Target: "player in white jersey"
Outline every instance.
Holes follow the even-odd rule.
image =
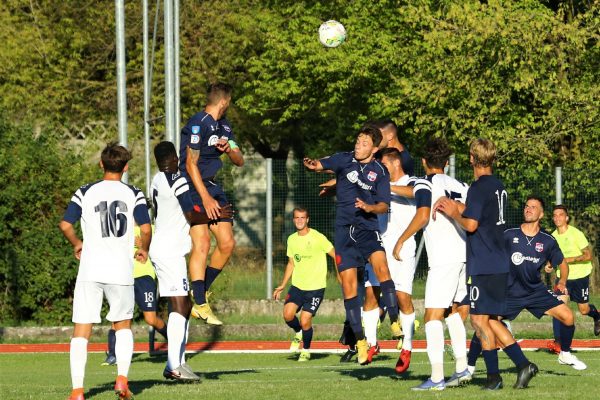
[[[392,279],[394,283],[400,310],[400,318],[404,337],[399,344],[402,350],[396,366],[396,371],[401,374],[408,369],[412,348],[412,335],[414,330],[415,316],[412,300],[412,285],[416,267],[415,258],[416,244],[413,236],[408,240],[402,251],[402,262],[392,257],[392,251],[399,236],[409,224],[415,214],[415,204],[413,199],[398,195],[394,193],[394,187],[405,187],[411,185],[415,179],[404,173],[402,158],[399,150],[392,148],[387,148],[380,151],[381,161],[386,167],[390,174],[392,194],[389,213],[378,215],[379,227]],[[376,344],[377,326],[379,318],[379,309],[376,292],[379,285],[371,266],[367,263],[365,283],[367,294],[374,293],[376,295],[367,295],[364,306],[363,317],[366,338],[371,346],[369,353],[371,357],[375,354]]]
[[[425,328],[427,343],[427,351],[432,368],[431,378],[413,389],[418,390],[443,390],[446,386],[443,369],[444,333],[442,321],[444,317],[449,331],[456,362],[456,371],[448,381],[448,385],[455,386],[471,378],[467,370],[466,349],[466,332],[463,320],[453,305],[462,301],[467,294],[465,273],[466,251],[466,234],[453,220],[441,215],[432,219],[432,205],[439,197],[447,197],[465,203],[468,186],[444,174],[444,168],[447,164],[451,151],[444,139],[434,138],[428,141],[425,147],[425,156],[422,161],[427,176],[415,181],[414,192],[417,210],[415,216],[398,240],[393,252],[395,259],[402,259],[402,251],[406,240],[416,233],[419,229],[423,229],[428,257],[429,268],[425,294]]]
[[[189,191],[189,181],[179,173],[178,166],[179,160],[173,143],[164,140],[155,147],[154,152],[159,171],[154,177],[151,186],[155,215],[155,231],[150,250],[150,256],[155,268],[159,283],[159,293],[161,297],[168,297],[170,302],[170,310],[167,329],[169,339],[167,364],[163,373],[164,378],[182,381],[196,381],[200,379],[185,362],[185,348],[192,304],[188,295],[189,283],[185,257],[191,250],[190,225],[207,224],[211,221],[205,213],[199,213],[194,207]],[[230,205],[222,210],[222,214],[230,218]]]
[[[87,355],[87,345],[92,329],[92,324],[101,322],[101,312],[103,296],[107,299],[109,306],[108,320],[114,323],[116,340],[115,348],[118,374],[114,389],[120,399],[131,399],[132,394],[128,387],[127,377],[133,352],[133,336],[131,331],[134,303],[133,259],[130,253],[134,243],[134,222],[140,226],[141,243],[134,257],[141,262],[147,261],[152,232],[145,197],[141,190],[121,182],[121,177],[127,170],[131,155],[127,149],[116,144],[110,144],[102,151],[100,164],[104,171],[103,180],[80,187],[72,197],[59,227],[73,247],[75,256],[80,262],[74,294],[73,311],[74,332],[70,347],[70,359],[72,386],[71,400],[83,400],[83,385]],[[83,234],[83,242],[77,235],[73,225],[80,220]]]

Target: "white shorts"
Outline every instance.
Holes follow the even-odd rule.
[[[154,257],[152,260],[158,280],[158,291],[160,297],[184,297],[188,296],[189,286],[186,261],[185,257],[159,258]]]
[[[465,262],[460,262],[444,265],[430,266],[426,282],[425,295],[425,308],[431,308],[444,309],[450,307],[453,302],[461,302],[467,294],[466,283]]]
[[[395,286],[395,290],[403,292],[408,294],[412,294],[412,289],[415,271],[416,271],[416,265],[415,258],[413,257],[407,260],[399,261],[393,258],[393,261],[388,259],[388,266],[390,274]],[[375,286],[379,288],[380,284],[375,274],[371,264],[367,263],[365,266],[365,287]]]
[[[373,287],[371,286],[379,287],[380,283],[377,278],[372,265],[368,262],[365,266],[364,277],[364,286],[367,287]]]
[[[80,324],[97,323],[101,323],[101,310],[103,301],[103,297],[106,297],[109,307],[109,311],[105,318],[109,321],[115,322],[133,319],[134,301],[134,285],[124,285],[108,284],[86,281],[77,281],[75,287],[73,305],[73,313],[72,322]]]

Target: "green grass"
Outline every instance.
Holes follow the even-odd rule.
[[[159,400],[192,398],[215,399],[371,399],[396,399],[401,398],[424,399],[438,398],[451,399],[479,399],[483,398],[506,399],[576,398],[580,400],[597,398],[597,385],[600,367],[600,352],[582,352],[577,356],[589,366],[585,372],[557,364],[556,357],[543,352],[526,352],[527,356],[540,367],[540,374],[533,379],[529,389],[516,391],[512,387],[517,375],[506,355],[500,354],[500,365],[505,384],[505,389],[494,393],[482,393],[479,388],[485,376],[480,369],[471,385],[438,393],[418,393],[409,389],[428,377],[430,370],[425,353],[415,353],[408,374],[399,378],[393,370],[396,359],[395,353],[382,353],[371,366],[339,364],[339,354],[313,354],[312,361],[300,365],[288,354],[202,354],[188,355],[188,362],[202,378],[201,384],[180,384],[166,382],[162,377],[165,358],[136,355],[130,371],[131,387],[137,399]],[[0,399],[65,399],[70,391],[69,354],[41,354],[0,354],[0,363],[3,367],[0,376]],[[114,399],[112,388],[116,374],[116,367],[100,367],[103,354],[89,354],[86,373],[86,399]],[[445,367],[446,377],[451,374],[453,366],[448,358]],[[481,360],[477,366],[483,369]]]

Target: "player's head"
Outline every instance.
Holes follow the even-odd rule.
[[[220,111],[220,116],[224,115],[230,103],[232,95],[232,88],[230,85],[220,82],[210,84],[207,90],[207,106],[215,107]]]
[[[431,169],[443,169],[446,165],[452,152],[448,145],[447,141],[444,138],[430,137],[426,143],[424,150],[424,158],[423,156],[424,167]]]
[[[404,171],[402,164],[402,158],[399,150],[395,148],[385,148],[380,151],[382,165],[383,163],[391,175],[395,171],[403,175]]]
[[[381,131],[373,124],[367,124],[361,127],[357,135],[355,145],[355,159],[359,161],[365,160],[369,161],[377,151],[382,139]]]
[[[394,139],[398,137],[398,128],[396,124],[393,120],[389,119],[385,119],[385,120],[378,121],[377,125],[382,132],[382,133],[386,138],[387,136],[388,141]]]
[[[494,143],[490,140],[482,138],[477,138],[472,141],[470,145],[470,152],[471,164],[475,167],[485,167],[483,168],[491,167],[496,157],[496,147]]]
[[[103,150],[101,154],[101,166],[105,172],[116,173],[121,173],[126,172],[129,160],[131,160],[132,156],[129,150],[115,142],[108,144]]]
[[[309,218],[309,213],[307,209],[303,207],[299,206],[293,209],[293,220],[296,230],[299,231],[303,230],[308,226]]]
[[[553,216],[552,218],[554,223],[557,228],[568,225],[569,221],[569,213],[567,208],[565,205],[559,204],[561,205],[555,205],[553,208]]]
[[[175,147],[173,143],[169,141],[162,141],[155,146],[154,151],[156,162],[161,172],[177,172],[178,166],[178,161],[179,161]]]
[[[535,195],[531,195],[527,197],[524,208],[524,222],[537,222],[541,220],[544,215],[544,207],[545,205],[543,199]]]

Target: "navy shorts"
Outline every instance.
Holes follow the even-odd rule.
[[[369,257],[374,253],[378,251],[385,251],[380,235],[378,231],[360,229],[350,225],[336,227],[335,233],[334,244],[336,252],[336,261],[337,267],[340,272],[350,268],[364,267],[367,262]]]
[[[157,293],[157,285],[155,280],[151,276],[145,275],[134,279],[135,302],[140,309],[144,312],[153,311],[157,311],[157,304],[158,300]]]
[[[470,314],[481,315],[495,315],[500,316],[506,314],[507,287],[508,281],[508,272],[501,274],[477,275],[470,276],[471,282],[469,288]]]
[[[218,202],[220,206],[224,206],[230,203],[229,202],[222,188],[212,180],[202,180],[209,194]],[[200,196],[195,189],[194,185],[190,181],[190,193],[192,201],[194,206],[194,210],[199,212],[204,209],[202,201]],[[229,222],[233,222],[233,218],[223,218],[218,221]]]
[[[540,287],[540,288],[524,295],[520,293],[517,295],[512,296],[509,289],[507,299],[506,312],[503,316],[507,319],[512,321],[518,316],[520,312],[526,309],[539,320],[549,310],[563,303],[558,297],[558,295],[549,290],[545,287]]]
[[[312,314],[314,316],[322,302],[324,296],[325,288],[321,289],[313,290],[302,290],[292,285],[289,290],[286,297],[284,304],[292,303],[298,306],[296,313],[301,309]]]
[[[589,274],[588,276],[581,278],[570,280],[568,279],[566,285],[568,292],[570,300],[576,303],[580,304],[584,304],[589,302]],[[556,285],[558,282],[558,278],[555,283]]]

